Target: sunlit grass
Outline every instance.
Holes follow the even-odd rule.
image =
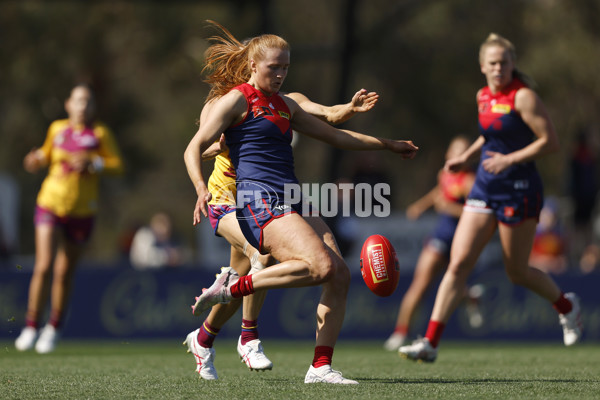
[[[358,380],[360,385],[346,386],[302,383],[312,357],[313,343],[269,340],[264,343],[266,352],[274,363],[274,370],[265,372],[251,372],[239,361],[233,340],[216,341],[217,356],[215,364],[221,379],[211,382],[198,379],[193,358],[176,339],[171,341],[99,342],[77,342],[63,341],[55,353],[41,356],[32,352],[18,353],[10,342],[0,342],[0,399],[174,399],[195,398],[218,399],[326,399],[467,398],[490,399],[529,398],[536,399],[561,398],[597,399],[600,390],[600,345],[588,344],[567,348],[558,343],[444,343],[434,364],[415,363],[401,359],[394,353],[385,352],[379,342],[340,342],[335,350],[333,368],[343,371],[345,377]]]

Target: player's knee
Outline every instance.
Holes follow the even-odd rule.
[[[512,284],[523,286],[527,283],[527,275],[525,271],[517,270],[507,270],[507,276],[509,280]]]
[[[50,263],[36,263],[34,267],[34,269],[33,274],[45,279],[50,277],[52,273],[52,264]]]
[[[311,262],[312,270],[312,274],[315,280],[319,283],[323,283],[328,281],[334,278],[336,274],[336,264],[334,260],[325,252],[321,253],[323,254],[316,255]]]
[[[462,280],[467,278],[471,271],[474,264],[472,261],[465,259],[458,259],[454,260],[451,260],[447,268],[446,274],[450,274],[457,279]]]
[[[345,262],[342,261],[338,263],[336,269],[336,273],[335,278],[336,284],[339,288],[347,291],[350,285],[351,279],[351,275],[350,271]]]

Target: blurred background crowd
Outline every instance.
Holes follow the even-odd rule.
[[[199,267],[218,242],[205,227],[192,227],[192,212],[196,196],[183,164],[183,151],[194,133],[208,87],[202,80],[203,55],[212,32],[206,27],[205,19],[217,20],[240,39],[267,32],[280,35],[291,43],[292,64],[283,90],[298,91],[323,104],[346,103],[360,87],[379,93],[380,99],[373,111],[347,122],[346,127],[378,136],[413,140],[421,149],[416,160],[401,163],[393,155],[343,152],[302,136],[295,145],[296,169],[300,182],[388,182],[391,186],[392,216],[379,224],[386,229],[403,230],[405,207],[434,185],[449,140],[459,132],[474,140],[477,136],[475,92],[485,84],[478,65],[478,46],[492,30],[509,38],[517,46],[517,66],[533,78],[555,124],[563,151],[537,162],[545,184],[547,199],[531,261],[553,273],[598,271],[600,260],[600,210],[598,206],[600,133],[600,29],[597,21],[600,5],[597,1],[521,0],[492,1],[344,0],[293,0],[145,1],[21,1],[0,2],[0,255],[4,269],[27,264],[34,252],[33,209],[43,175],[29,175],[22,169],[23,156],[33,147],[41,145],[50,121],[64,117],[63,103],[74,83],[89,82],[96,90],[99,118],[113,129],[127,168],[124,177],[103,179],[97,228],[84,258],[88,264],[110,266],[125,262],[137,268],[172,266]],[[359,220],[330,220],[347,255],[363,241]],[[149,261],[143,258],[153,249],[162,253]],[[223,262],[229,259],[224,246]]]

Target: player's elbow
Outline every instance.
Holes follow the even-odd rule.
[[[184,152],[183,158],[186,166],[191,165],[189,164],[193,163],[194,156],[194,152],[191,146],[191,143],[190,143]]]

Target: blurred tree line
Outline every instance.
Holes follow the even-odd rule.
[[[564,195],[567,158],[574,135],[580,130],[600,131],[600,77],[597,70],[600,63],[600,2],[593,0],[569,2],[557,0],[453,1],[382,0],[178,1],[170,2],[146,1],[23,1],[0,2],[0,171],[9,173],[18,181],[21,192],[21,253],[33,253],[32,217],[35,198],[44,174],[30,176],[22,170],[22,160],[27,151],[42,144],[49,122],[64,117],[63,102],[74,82],[90,82],[97,91],[99,116],[114,130],[128,168],[125,177],[104,179],[98,224],[88,257],[109,261],[118,255],[118,237],[131,226],[145,222],[158,209],[171,212],[178,230],[193,244],[192,210],[196,197],[183,163],[183,151],[194,132],[207,90],[200,74],[208,37],[215,33],[206,27],[205,19],[217,20],[240,39],[267,32],[282,35],[292,45],[292,66],[283,89],[303,92],[313,100],[328,104],[347,102],[361,86],[382,95],[377,108],[346,123],[345,127],[380,136],[413,140],[422,150],[415,161],[402,161],[392,155],[338,152],[311,139],[301,138],[295,149],[298,178],[305,182],[325,182],[353,175],[356,168],[378,169],[392,182],[394,207],[399,210],[431,188],[450,138],[460,132],[477,137],[475,93],[485,83],[478,64],[479,45],[491,31],[510,38],[517,47],[518,66],[537,81],[537,90],[553,117],[564,151],[539,162],[548,194]]]

